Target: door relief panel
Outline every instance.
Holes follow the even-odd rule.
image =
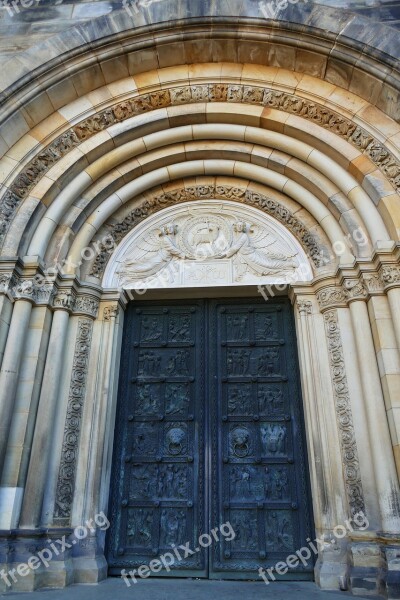
[[[111,527],[108,546],[111,573],[118,574],[122,568],[138,568],[181,544],[200,551],[174,564],[170,572],[160,571],[157,576],[170,575],[222,578],[257,578],[258,567],[268,568],[302,547],[312,532],[295,342],[290,304],[286,302],[251,302],[238,300],[233,302],[206,301],[173,303],[145,303],[128,308],[122,359],[113,475]],[[208,549],[200,548],[199,537],[229,521],[236,535],[230,542],[222,537]],[[301,566],[289,573],[295,578],[311,578],[313,565],[306,569]]]

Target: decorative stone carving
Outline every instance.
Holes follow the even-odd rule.
[[[375,273],[366,273],[362,276],[365,285],[369,293],[379,292],[383,292],[383,283],[381,278],[379,274]]]
[[[60,309],[72,310],[74,302],[74,297],[71,291],[59,291],[55,296],[53,302],[53,307]]]
[[[312,302],[307,300],[302,299],[298,299],[296,303],[299,311],[300,315],[308,315],[312,314]]]
[[[365,300],[368,296],[368,291],[363,282],[359,279],[353,279],[349,280],[345,280],[345,288],[348,293],[348,300]]]
[[[99,304],[98,298],[94,296],[86,294],[82,294],[77,296],[75,290],[70,291],[66,290],[60,290],[56,295],[53,301],[53,307],[59,309],[64,309],[79,315],[80,314],[87,315],[95,318],[97,315]]]
[[[17,177],[0,201],[0,244],[3,239],[20,201],[25,198],[36,183],[57,161],[83,141],[112,125],[148,111],[173,105],[195,102],[240,102],[270,107],[308,119],[340,136],[369,157],[396,189],[400,192],[400,163],[395,156],[368,132],[348,119],[319,104],[292,94],[264,87],[233,84],[207,84],[180,87],[157,91],[118,103],[74,125],[72,129],[62,134],[29,163]]]
[[[99,301],[96,297],[87,295],[81,295],[76,298],[74,303],[73,310],[75,314],[86,314],[95,318],[97,315],[99,305]]]
[[[400,266],[390,265],[384,265],[380,273],[381,278],[385,286],[392,284],[400,283]]]
[[[105,274],[105,287],[145,288],[166,286],[167,281],[170,286],[233,285],[241,283],[282,282],[310,279],[312,275],[307,259],[302,250],[285,230],[259,212],[249,207],[244,211],[240,205],[227,201],[207,200],[207,201],[172,207],[146,221],[145,227],[135,229],[130,236],[126,237],[114,253],[112,262]]]
[[[0,293],[3,294],[10,294],[12,289],[15,285],[16,281],[15,277],[13,273],[8,272],[6,273],[1,273],[0,276]]]
[[[106,306],[104,309],[103,314],[105,322],[106,321],[110,321],[112,319],[110,318],[115,318],[118,316],[119,312],[119,307],[117,306]]]
[[[16,284],[13,289],[13,295],[15,299],[25,299],[34,302],[36,298],[36,288],[34,279],[20,279]]]
[[[263,195],[252,191],[234,187],[226,186],[203,185],[179,189],[156,196],[152,199],[147,200],[128,214],[123,221],[108,228],[108,237],[113,248],[120,242],[125,235],[144,219],[161,209],[181,203],[204,199],[215,198],[230,200],[251,205],[271,215],[284,224],[298,239],[316,267],[326,263],[324,259],[325,253],[316,236],[310,233],[304,225],[285,207]],[[99,278],[101,277],[110,257],[109,244],[104,245],[94,261],[91,269],[90,274]]]
[[[66,526],[70,523],[77,465],[77,460],[84,400],[93,322],[89,319],[79,319],[77,336],[76,340],[67,410],[59,472],[56,493],[54,519],[55,524]]]
[[[337,420],[339,432],[345,485],[350,509],[353,516],[361,511],[365,512],[365,508],[357,448],[351,407],[340,331],[336,309],[331,309],[324,314],[324,319],[328,346]]]
[[[331,287],[323,288],[317,292],[317,299],[319,303],[321,310],[326,310],[327,308],[340,307],[346,306],[349,295],[349,292],[345,289],[341,287],[335,287]]]

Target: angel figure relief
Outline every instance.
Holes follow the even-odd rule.
[[[250,234],[254,233],[254,231],[249,223],[242,221],[237,221],[233,227],[236,237],[231,246],[222,253],[218,254],[216,258],[233,258],[236,268],[238,281],[242,280],[245,274],[249,271],[258,276],[265,276],[280,273],[292,272],[297,268],[297,264],[294,258],[297,253],[290,255],[279,251],[279,248],[273,249],[267,251],[266,248],[277,244],[277,241],[270,232],[262,230],[250,238]]]
[[[159,229],[155,229],[148,235],[137,243],[134,252],[122,263],[120,268],[117,272],[121,285],[133,280],[142,281],[148,279],[158,274],[171,263],[172,259],[182,259],[186,258],[185,253],[177,247],[175,240],[177,230],[177,226],[172,223],[168,223]]]

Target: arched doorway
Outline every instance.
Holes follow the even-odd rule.
[[[382,30],[373,30],[367,46],[346,12],[334,24],[342,29],[333,35],[319,11],[311,16],[302,4],[289,22],[265,20],[260,8],[249,4],[217,5],[182,3],[182,19],[165,22],[164,3],[156,3],[132,21],[122,10],[83,31],[78,27],[10,62],[4,77],[5,92],[1,99],[1,245],[0,348],[2,359],[0,379],[1,539],[1,565],[12,570],[30,549],[47,545],[43,534],[56,539],[108,509],[124,316],[130,300],[129,287],[104,278],[120,243],[141,223],[166,209],[206,201],[232,202],[244,210],[257,209],[279,224],[282,245],[274,254],[287,256],[292,245],[310,266],[309,277],[294,277],[287,289],[295,319],[315,531],[321,541],[315,571],[316,582],[329,589],[371,590],[390,594],[396,589],[399,518],[399,308],[399,175],[398,76],[390,47],[397,41],[385,30],[385,53],[381,52]],[[43,572],[32,572],[22,582],[26,588],[100,580],[108,573],[103,531],[95,528],[89,538],[72,546]],[[224,278],[231,274],[224,298],[243,294],[237,276],[249,277],[248,264],[260,267],[260,248],[248,247],[246,217],[233,234],[235,252],[218,258]],[[368,517],[368,528],[350,531],[333,546],[336,531],[361,510]],[[275,304],[274,278],[265,278],[257,292],[267,307]],[[167,223],[161,263],[174,252]],[[203,246],[216,244],[212,236],[195,230]],[[192,288],[202,274],[183,271],[181,278],[191,277]],[[129,272],[138,280],[135,264]]]
[[[267,569],[304,546],[312,536],[312,511],[309,491],[304,422],[292,308],[287,298],[263,300],[255,285],[280,284],[282,289],[299,279],[310,280],[313,274],[305,253],[297,239],[275,219],[258,209],[225,200],[209,200],[174,205],[149,216],[120,242],[108,264],[103,281],[104,288],[120,286],[137,295],[126,310],[119,385],[111,497],[108,560],[110,574],[120,575],[124,568],[134,575],[142,565],[174,553],[173,563],[155,571],[159,575],[253,579],[259,568]],[[313,560],[290,571],[288,578],[313,578]],[[167,287],[174,300],[143,300],[148,292],[161,293]],[[230,299],[211,299],[216,285],[220,296],[229,288]],[[257,296],[234,299],[238,293]],[[223,539],[220,527],[229,534]]]

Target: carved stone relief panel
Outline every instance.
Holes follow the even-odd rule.
[[[202,202],[190,203],[165,209],[138,225],[122,240],[106,270],[103,287],[122,287],[128,289],[175,287],[188,287],[269,283],[288,283],[312,279],[312,271],[304,251],[294,237],[274,219],[253,208],[226,201],[206,200]]]

